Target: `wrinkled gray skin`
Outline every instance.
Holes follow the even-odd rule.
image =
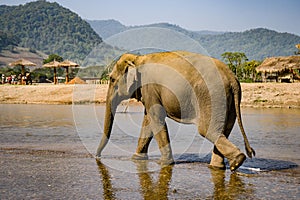
[[[198,128],[199,133],[213,143],[214,145],[210,166],[223,169],[225,168],[224,161],[224,157],[228,158],[232,172],[238,168],[243,162],[245,158],[244,154],[234,145],[227,139],[233,127],[236,117],[238,118],[238,123],[242,132],[247,153],[249,157],[256,154],[250,146],[242,125],[240,110],[241,90],[240,85],[236,78],[226,65],[220,61],[209,57],[194,53],[181,51],[173,52],[154,53],[140,56],[132,54],[124,54],[116,62],[110,75],[110,81],[107,95],[105,120],[103,136],[97,150],[96,156],[99,158],[110,137],[115,113],[117,105],[123,100],[131,98],[135,98],[143,103],[145,110],[144,118],[136,152],[132,158],[135,159],[148,159],[147,153],[149,144],[154,136],[161,152],[161,164],[166,165],[174,163],[165,117],[168,117],[180,123],[195,124]]]

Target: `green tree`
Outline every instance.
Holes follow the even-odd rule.
[[[101,78],[99,79],[104,80],[109,80],[109,76],[110,70],[107,66],[107,68],[105,68],[101,75]]]
[[[20,43],[20,39],[14,35],[9,33],[4,32],[0,30],[0,52],[3,49],[7,48],[9,49],[13,48],[13,47],[18,45]]]
[[[242,67],[244,72],[244,77],[242,81],[249,82],[255,82],[256,80],[257,75],[256,68],[257,67],[261,64],[261,61],[253,60],[249,61],[248,61],[244,63]]]
[[[244,52],[226,52],[221,55],[223,59],[224,59],[226,63],[233,72],[239,79],[243,79],[245,75],[244,71],[242,67],[242,66],[248,59]]]
[[[4,74],[5,76],[16,75],[20,74],[21,72],[21,66],[15,66],[13,67],[0,67],[0,74]],[[25,67],[25,71],[29,71],[29,68]]]
[[[56,54],[51,54],[48,56],[49,57],[43,60],[43,64],[45,64],[51,62],[55,60],[59,62],[62,62],[64,59],[60,56]]]

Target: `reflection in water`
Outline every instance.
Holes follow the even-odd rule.
[[[210,169],[212,178],[212,181],[214,185],[213,199],[246,199],[250,198],[250,200],[253,193],[253,189],[251,188],[247,188],[239,176],[235,173],[230,174],[230,178],[228,183],[226,185],[225,175],[225,171],[222,170]]]
[[[144,199],[168,199],[168,194],[170,181],[171,181],[173,165],[172,166],[168,166],[161,168],[157,182],[154,182],[152,177],[151,176],[151,172],[149,172],[147,165],[148,165],[148,161],[133,161],[136,165],[137,170],[139,178],[142,195]],[[103,195],[104,199],[116,199],[115,197],[115,193],[111,181],[111,177],[108,170],[104,164],[100,161],[96,159],[96,160],[101,178],[103,189]]]
[[[170,187],[172,176],[173,169],[174,165],[168,166],[161,168],[157,178],[154,177],[155,172],[149,172],[148,165],[148,161],[134,161],[138,174],[140,186],[139,190],[143,199],[168,199],[168,195]],[[251,198],[254,193],[254,190],[251,185],[246,185],[242,180],[237,173],[231,173],[229,181],[226,181],[226,177],[225,172],[227,171],[222,170],[210,169],[211,177],[214,187],[212,191],[212,195],[207,198],[218,199],[247,199]],[[111,181],[111,176],[108,170],[104,164],[100,161],[96,160],[98,167],[102,183],[103,191],[103,199],[116,199],[116,192]],[[177,195],[174,191],[173,195]]]
[[[138,175],[140,180],[141,190],[143,194],[144,199],[168,199],[168,197],[169,185],[172,177],[172,173],[173,165],[169,166],[162,167],[159,174],[158,181],[154,182],[152,177],[151,176],[147,167],[148,162],[146,161],[135,161],[136,166],[139,173]]]
[[[103,163],[97,159],[96,158],[96,162],[98,166],[99,172],[101,175],[102,184],[103,188],[103,195],[104,199],[116,199],[115,196],[111,182],[111,177],[108,170],[107,169]]]

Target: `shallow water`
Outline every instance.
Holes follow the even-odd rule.
[[[101,160],[96,162],[93,155],[100,139],[103,125],[104,107],[92,105],[0,105],[0,170],[0,199],[72,199],[184,199],[295,199],[299,199],[300,173],[299,167],[300,163],[299,150],[300,110],[286,109],[253,109],[248,108],[242,110],[244,126],[252,147],[256,150],[257,156],[253,159],[248,159],[237,172],[210,170],[207,166],[212,145],[196,133],[195,127],[191,125],[183,125],[167,120],[173,153],[176,161],[175,166],[163,168],[157,163],[160,153],[154,139],[149,150],[149,161],[139,162],[132,162],[130,158],[136,147],[143,114],[143,108],[138,106],[130,106],[127,113],[123,113],[124,107],[119,107],[110,142],[104,151]],[[241,134],[236,125],[230,137],[231,141],[244,150]]]

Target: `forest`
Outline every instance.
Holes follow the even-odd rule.
[[[209,54],[215,58],[222,59],[221,55],[225,52],[244,52],[247,56],[249,60],[262,60],[267,57],[278,56],[286,56],[293,55],[296,50],[294,45],[300,43],[300,36],[289,33],[281,33],[276,31],[263,28],[257,28],[248,30],[241,32],[224,32],[202,31],[189,31],[177,25],[166,23],[160,23],[138,26],[126,26],[115,20],[96,20],[90,21],[88,20],[92,27],[101,37],[105,39],[120,32],[136,28],[151,27],[156,27],[174,30],[190,37],[195,40],[206,49]]]
[[[12,46],[16,46],[20,43],[20,39],[14,35],[10,33],[5,32],[0,30],[0,51],[1,53],[2,49],[11,49],[14,47]]]
[[[1,34],[0,47],[6,47],[10,44],[4,44],[3,39],[1,38],[8,37],[9,38],[8,42],[27,48],[39,50],[47,54],[57,53],[67,59],[71,59],[77,61],[84,59],[87,54],[91,51],[93,47],[101,43],[103,41],[100,37],[90,26],[87,22],[82,19],[76,14],[56,3],[52,3],[42,0],[34,2],[28,3],[24,5],[14,6],[10,6],[0,5],[0,20]]]

